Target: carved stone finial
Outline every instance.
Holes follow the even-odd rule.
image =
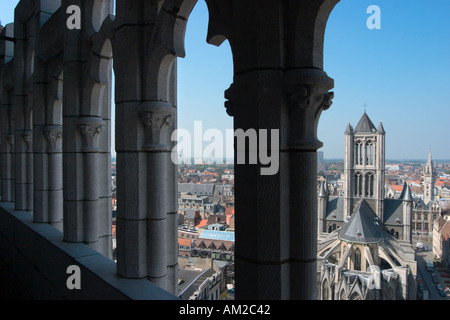
[[[60,126],[47,126],[43,128],[43,133],[46,138],[48,142],[47,151],[49,153],[57,153],[62,152],[62,145],[61,140],[62,142],[62,127]]]
[[[176,109],[169,103],[161,101],[150,101],[140,106],[138,113],[139,117],[145,128],[145,141],[143,147],[144,150],[151,151],[169,151],[168,134],[168,127],[173,124],[175,113],[176,115]]]
[[[76,125],[81,135],[82,139],[82,147],[81,152],[99,152],[99,146],[98,144],[100,135],[104,130],[105,126],[105,122],[101,118],[95,117],[83,117],[78,119]]]

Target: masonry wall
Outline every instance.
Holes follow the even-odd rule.
[[[48,299],[81,300],[86,299],[95,300],[102,299],[111,300],[115,299],[124,300],[132,299],[141,300],[172,300],[178,298],[144,279],[125,279],[117,275],[115,262],[82,243],[64,243],[62,233],[47,223],[33,223],[31,214],[27,212],[13,211],[13,203],[0,203],[0,299]],[[67,268],[72,265],[79,266],[80,270],[81,289],[68,290],[66,282],[73,273],[67,273]]]

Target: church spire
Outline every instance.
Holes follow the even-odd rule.
[[[427,165],[432,165],[433,163],[432,158],[431,151],[429,151],[427,163]]]

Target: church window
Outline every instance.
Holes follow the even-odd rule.
[[[358,197],[362,196],[362,177],[361,173],[357,172],[354,177],[355,195],[357,197]]]
[[[361,142],[359,145],[359,164],[362,165],[363,163],[363,146]]]
[[[361,252],[359,248],[358,247],[355,251],[354,266],[354,270],[356,270],[360,271],[361,269]]]
[[[365,175],[365,182],[364,180],[365,189],[364,196],[369,197],[373,197],[374,193],[374,177],[373,173],[370,173],[370,172]]]
[[[323,300],[329,300],[329,284],[327,280],[325,280],[323,284],[322,299]]]
[[[366,165],[373,165],[374,163],[374,148],[373,143],[370,139],[365,145],[365,149]]]

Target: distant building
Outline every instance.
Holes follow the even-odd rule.
[[[318,151],[317,154],[317,172],[325,172],[326,170],[326,164],[324,160],[324,152],[322,151]]]
[[[444,217],[440,217],[434,221],[433,226],[433,252],[438,258],[450,263],[450,221],[443,218]]]
[[[235,237],[234,231],[213,230],[205,229],[200,232],[198,237],[194,243],[191,252],[191,256],[196,257],[211,258],[216,260],[227,261],[234,261]]]
[[[179,273],[180,277],[186,282],[180,284],[181,289],[179,295],[180,298],[184,300],[219,300],[223,295],[223,293],[226,289],[226,285],[223,270],[216,271],[213,269],[201,270],[203,271],[181,269]]]
[[[412,229],[415,234],[427,234],[432,232],[432,227],[433,223],[441,214],[441,210],[438,199],[435,199],[434,191],[435,189],[436,174],[432,159],[431,152],[429,152],[427,162],[423,170],[423,194],[422,199],[418,197],[414,199],[413,208]]]
[[[355,128],[348,124],[345,134],[344,196],[331,196],[326,182],[321,183],[318,195],[318,224],[319,230],[318,246],[319,298],[323,300],[332,300],[415,299],[416,295],[415,279],[417,270],[415,255],[411,242],[411,220],[413,199],[409,187],[406,183],[398,199],[385,199],[385,132],[381,122],[377,129],[365,112]]]
[[[426,164],[424,168],[423,174],[424,194],[423,199],[425,204],[427,204],[434,200],[434,191],[436,176],[435,170],[434,168],[432,159],[431,152],[429,152],[428,159]]]

